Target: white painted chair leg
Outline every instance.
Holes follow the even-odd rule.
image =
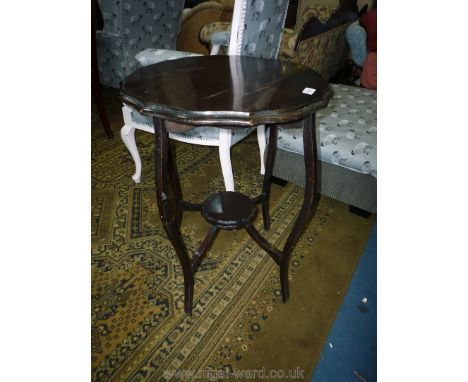
[[[131,176],[135,183],[140,183],[141,179],[141,161],[135,139],[135,128],[130,125],[124,125],[121,130],[121,136],[123,141],[130,153],[135,163],[135,174]]]
[[[265,125],[259,125],[257,128],[257,136],[260,154],[260,164],[261,168],[260,171],[263,176],[265,173],[265,158],[266,140]]]
[[[218,55],[219,51],[220,51],[220,45],[218,44],[213,44],[211,48],[210,55]]]
[[[225,129],[220,129],[219,134],[219,154],[222,172],[224,180],[226,191],[234,191],[234,181],[232,168],[230,151],[231,145],[231,130]]]

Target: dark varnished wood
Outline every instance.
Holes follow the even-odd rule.
[[[325,106],[332,94],[331,88],[318,74],[307,68],[286,62],[253,58],[220,56],[214,60],[210,58],[182,59],[143,68],[125,79],[122,90],[122,99],[153,117],[155,129],[155,145],[156,191],[159,213],[165,231],[175,250],[182,268],[184,279],[184,311],[190,315],[192,311],[194,286],[194,276],[221,229],[244,228],[255,242],[268,253],[279,267],[282,296],[283,301],[287,301],[289,294],[288,273],[289,261],[294,248],[316,207],[318,199],[316,192],[317,162],[315,127],[315,111]],[[221,192],[211,195],[201,205],[184,201],[176,166],[168,135],[169,129],[190,129],[197,125],[207,124],[236,128],[259,124],[268,124],[270,131],[262,193],[253,199],[236,192]],[[276,148],[277,124],[291,122],[298,119],[302,119],[306,181],[303,205],[282,250],[269,243],[254,226],[253,222],[258,212],[256,205],[261,203],[265,229],[270,229],[269,212],[270,191]],[[183,210],[188,211],[200,211],[211,227],[195,253],[190,257],[180,231]],[[312,87],[318,89],[313,96],[302,94],[303,87]],[[193,124],[184,126],[176,124],[166,124],[166,119],[178,122],[187,122]]]
[[[202,204],[193,203],[185,201],[181,201],[180,204],[181,208],[187,211],[201,211],[202,208]]]
[[[225,191],[213,194],[203,203],[201,212],[206,221],[215,226],[225,229],[232,229],[244,227],[254,219],[257,213],[257,209],[254,201],[243,194],[236,192],[231,192]]]
[[[276,152],[277,132],[277,125],[270,125],[269,132],[269,137],[266,160],[265,171],[263,182],[262,193],[262,208],[264,227],[265,230],[269,230],[270,225],[269,212],[269,203],[271,184],[271,179]]]
[[[194,273],[196,272],[201,264],[203,258],[211,247],[216,237],[219,232],[220,228],[215,226],[211,226],[209,231],[200,246],[194,254],[192,258],[192,268]]]
[[[281,264],[282,254],[280,250],[275,247],[264,238],[256,229],[252,224],[248,224],[245,228],[248,233],[256,243],[270,255],[275,262],[279,265]]]
[[[178,228],[180,229],[184,208],[180,208],[183,202],[183,196],[177,167],[175,159],[177,154],[175,152],[176,148],[175,144],[171,145],[169,143],[168,148],[168,166],[170,171],[168,175],[170,180],[172,189],[173,189],[176,203],[179,208],[176,208],[176,223]]]
[[[165,121],[158,118],[153,118],[155,133],[155,182],[158,208],[163,227],[176,252],[183,271],[185,295],[184,296],[184,309],[186,313],[190,315],[192,311],[194,284],[194,274],[190,258],[180,232],[180,228],[177,216],[178,214],[179,205],[171,200],[169,187],[174,185],[169,180],[169,175],[167,169],[169,161],[169,138],[165,126]]]
[[[221,126],[231,129],[261,124],[282,123],[303,119],[313,112],[326,106],[333,93],[332,87],[317,73],[302,65],[280,60],[271,60],[242,56],[200,56],[168,61],[140,68],[125,79],[121,91],[122,100],[144,113],[184,124]],[[191,130],[191,126],[177,125],[167,126],[168,130],[184,131]],[[303,94],[304,87],[317,89],[313,95]]]
[[[280,266],[280,278],[283,303],[289,298],[289,288],[288,275],[289,261],[293,250],[302,233],[310,220],[317,206],[318,198],[316,183],[317,179],[317,162],[316,139],[315,112],[303,121],[303,138],[304,156],[306,179],[305,183],[303,204],[290,234],[287,239],[282,252],[282,256]]]
[[[101,122],[107,137],[112,139],[113,135],[112,130],[110,126],[101,92],[98,66],[97,59],[96,34],[97,24],[98,23],[97,16],[97,9],[98,5],[96,0],[92,0],[92,16],[91,25],[92,29],[91,38],[91,68],[92,80],[91,82],[92,96],[95,102]]]

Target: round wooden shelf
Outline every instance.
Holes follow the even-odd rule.
[[[244,227],[254,219],[257,213],[257,208],[254,202],[249,198],[243,194],[236,192],[219,192],[212,195],[203,202],[201,212],[206,221],[217,227],[225,229],[232,229]]]

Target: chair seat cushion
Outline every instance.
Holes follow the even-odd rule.
[[[186,132],[180,133],[170,133],[170,138],[177,140],[190,143],[191,141],[206,142],[207,145],[211,142],[214,144],[218,144],[219,130],[217,127],[202,126],[193,129]],[[235,145],[238,142],[251,133],[255,128],[254,127],[247,129],[239,129],[231,131],[232,138],[231,139],[231,146]]]
[[[179,58],[195,56],[201,56],[201,54],[173,50],[161,49],[154,49],[148,48],[138,53],[135,58],[142,66],[146,66],[168,60],[179,59]]]
[[[170,138],[184,142],[197,142],[201,144],[216,146],[218,144],[219,130],[217,127],[200,126],[186,132],[180,133],[170,132]],[[132,121],[138,124],[144,125],[154,130],[152,118],[148,116],[141,114],[137,110],[132,110],[131,115]],[[257,127],[253,127],[248,129],[240,129],[232,130],[231,146],[234,145],[253,131]],[[166,123],[172,123],[171,121]]]
[[[317,156],[319,160],[347,168],[351,170],[377,177],[377,116],[376,112],[377,104],[377,91],[351,86],[333,84],[334,94],[327,107],[316,113],[317,137]],[[302,129],[294,128],[286,129],[280,128],[278,132],[278,147],[284,150],[294,152],[303,155]]]

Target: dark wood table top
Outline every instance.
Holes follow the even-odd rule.
[[[326,106],[334,92],[323,77],[311,69],[301,65],[281,60],[273,60],[241,56],[201,56],[176,59],[140,68],[124,79],[121,90],[121,97],[124,102],[147,114],[187,125],[198,125],[221,126],[227,128],[240,128],[263,124],[292,122],[303,118]],[[316,91],[311,95],[303,92],[305,88],[312,88]],[[177,128],[178,131],[191,129],[195,126],[186,126]]]

